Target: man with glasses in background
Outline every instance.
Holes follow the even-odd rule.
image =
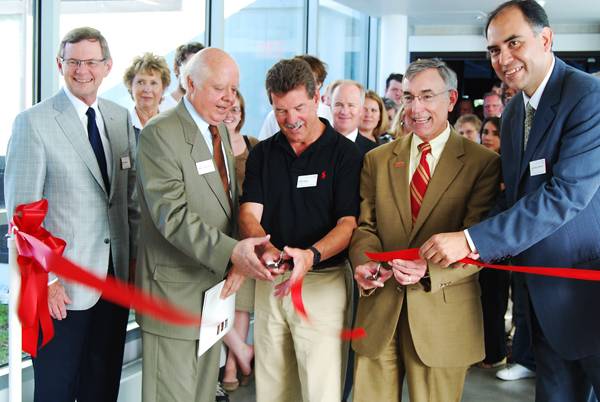
[[[356,315],[356,326],[366,329],[367,336],[352,343],[356,352],[354,402],[401,401],[403,380],[406,376],[411,401],[460,402],[467,368],[484,357],[482,313],[476,266],[467,266],[462,269],[446,269],[422,260],[410,261],[395,259],[383,265],[368,260],[364,252],[379,252],[418,247],[432,234],[446,228],[463,228],[481,220],[499,189],[499,155],[457,134],[448,122],[448,116],[458,99],[456,74],[439,59],[423,59],[410,64],[404,77],[402,99],[405,109],[407,127],[412,133],[391,143],[380,146],[365,156],[361,177],[361,209],[358,225],[350,245],[350,257],[361,294]]]
[[[136,232],[139,213],[132,197],[135,184],[135,140],[130,118],[126,109],[106,100],[97,98],[98,88],[111,69],[112,61],[106,40],[98,30],[88,27],[71,30],[62,40],[56,61],[60,74],[64,77],[65,87],[52,97],[17,115],[8,147],[5,186],[8,212],[11,216],[16,206],[44,198],[48,200],[48,213],[42,225],[54,235],[67,241],[64,256],[99,277],[113,276],[123,281],[128,281],[130,267],[134,265]],[[38,351],[37,357],[33,359],[35,385],[34,398],[35,402],[117,401],[128,313],[128,309],[113,304],[100,298],[100,293],[50,274],[48,286],[48,303],[55,331],[55,337]]]

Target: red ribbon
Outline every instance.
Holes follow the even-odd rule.
[[[47,200],[43,199],[34,203],[20,205],[16,208],[11,225],[14,229],[16,244],[19,255],[18,259],[21,275],[21,289],[18,313],[23,329],[23,350],[35,357],[37,352],[38,338],[40,327],[43,335],[42,348],[54,335],[52,320],[49,314],[47,295],[48,272],[52,272],[63,279],[79,283],[92,288],[102,293],[102,298],[127,308],[131,307],[141,313],[150,315],[157,319],[178,325],[200,325],[200,318],[182,310],[163,300],[154,298],[138,290],[134,286],[111,277],[103,279],[62,257],[66,244],[63,240],[53,236],[41,226],[47,212],[48,206]]]
[[[462,258],[459,262],[467,264],[472,264],[480,267],[489,268],[500,270],[517,272],[540,275],[555,277],[584,280],[600,281],[600,270],[580,269],[557,267],[524,266],[504,265],[499,265],[486,263],[468,258]],[[416,260],[421,258],[419,255],[419,249],[413,248],[404,250],[397,251],[376,253],[366,252],[365,255],[373,261],[386,262],[396,259],[411,260]]]

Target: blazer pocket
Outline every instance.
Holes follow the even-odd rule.
[[[470,281],[468,282],[461,283],[446,287],[442,289],[444,300],[445,303],[456,303],[481,297],[481,292],[480,287],[478,281]]]
[[[188,266],[180,266],[176,267],[164,265],[156,265],[153,275],[153,279],[160,282],[185,283],[198,283],[203,282],[207,279],[204,276],[201,268]]]

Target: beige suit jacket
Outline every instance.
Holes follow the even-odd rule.
[[[421,246],[430,236],[437,233],[461,230],[479,221],[490,207],[499,187],[500,167],[498,155],[475,143],[461,137],[452,130],[430,182],[417,220],[412,228],[409,192],[409,175],[411,134],[379,147],[366,155],[361,176],[361,209],[358,228],[353,235],[350,248],[350,258],[354,267],[367,262],[366,251],[391,251]],[[377,357],[388,343],[396,341],[394,337],[406,292],[408,320],[416,351],[422,361],[429,367],[461,367],[479,361],[484,357],[483,328],[477,268],[473,266],[456,269],[429,264],[432,291],[426,292],[420,283],[401,287],[393,277],[368,297],[360,297],[355,326],[365,328],[367,336],[352,343],[356,353],[372,358]]]
[[[176,107],[165,112],[150,121],[141,133],[138,148],[138,193],[141,211],[140,236],[138,250],[138,265],[136,273],[136,284],[151,294],[165,299],[200,316],[203,299],[203,292],[223,279],[236,241],[237,189],[235,182],[234,158],[226,128],[221,124],[219,128],[232,185],[233,212],[228,201],[218,171],[200,174],[196,163],[213,159],[208,146],[184,105],[181,101]],[[176,326],[154,320],[150,317],[138,314],[136,318],[143,330],[158,335],[189,340],[198,339],[199,327]]]

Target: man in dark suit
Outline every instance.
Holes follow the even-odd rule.
[[[505,2],[490,15],[486,29],[488,48],[492,64],[498,76],[510,86],[523,91],[511,100],[503,114],[501,156],[506,193],[498,203],[495,215],[465,231],[435,235],[422,246],[421,253],[426,259],[447,265],[475,251],[485,262],[511,257],[514,264],[582,268],[600,268],[600,262],[600,108],[600,82],[589,75],[575,70],[553,55],[551,48],[553,35],[543,8],[533,0]],[[596,395],[600,395],[600,321],[589,311],[600,304],[600,283],[529,275],[525,276],[530,305],[528,310],[537,369],[536,401],[585,401],[592,383]]]
[[[63,255],[97,276],[112,275],[126,282],[129,277],[129,268],[135,257],[136,230],[139,213],[133,199],[135,183],[135,138],[127,110],[109,101],[97,98],[98,88],[111,69],[112,61],[106,40],[97,29],[85,27],[72,30],[62,40],[56,62],[66,86],[57,93],[17,116],[8,148],[5,181],[7,208],[10,215],[17,205],[47,198],[48,213],[43,223],[44,227],[68,243]],[[100,293],[50,274],[48,286],[48,304],[56,335],[33,359],[35,384],[34,401],[117,401],[128,313],[128,309],[100,299]]]
[[[365,98],[365,90],[359,83],[351,80],[343,80],[338,84],[333,92],[331,104],[333,120],[333,128],[338,132],[346,137],[355,143],[361,154],[362,157],[369,151],[375,148],[377,144],[361,134],[359,130],[360,121]]]

